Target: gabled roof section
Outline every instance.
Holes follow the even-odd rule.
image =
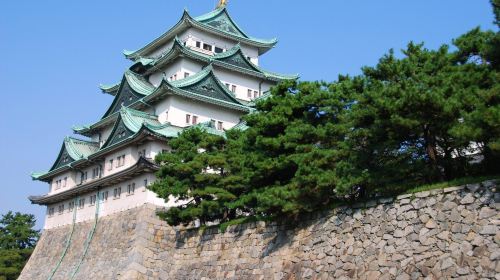
[[[104,115],[103,119],[116,112],[120,110],[120,108],[124,106],[128,106],[138,101],[143,97],[152,93],[156,88],[141,76],[129,70],[125,72],[125,73],[120,84],[119,88],[116,92],[115,98],[109,108]]]
[[[226,102],[234,103],[240,105],[242,105],[227,88],[215,75],[213,71],[213,67],[210,65],[203,70],[194,75],[193,75],[181,80],[167,82],[176,88],[193,93],[205,96],[209,98],[216,99]]]
[[[195,20],[213,27],[235,35],[246,38],[250,38],[243,30],[239,28],[237,24],[232,20],[225,7],[221,7],[213,11],[201,16],[195,17]]]
[[[61,148],[57,158],[52,166],[48,172],[40,172],[32,173],[32,178],[35,180],[43,180],[48,178],[51,174],[64,169],[70,167],[72,163],[85,159],[92,154],[99,150],[99,143],[78,139],[71,137],[65,137]]]
[[[83,140],[70,137],[65,137],[64,141],[57,159],[53,165],[50,170],[51,171],[63,166],[71,163],[78,160],[83,159],[87,157],[91,154],[95,152],[99,149],[98,143]]]
[[[178,133],[183,129],[174,127],[169,124],[162,124],[158,121],[158,117],[141,111],[131,109],[123,106],[119,112],[118,118],[116,121],[112,131],[108,139],[101,148],[102,150],[119,143],[132,138],[142,131],[146,130],[158,136],[169,138],[176,137]]]
[[[176,35],[185,30],[192,27],[208,32],[216,34],[223,37],[231,39],[237,42],[241,42],[259,48],[259,54],[263,54],[273,47],[277,42],[276,38],[268,40],[251,37],[241,30],[229,15],[225,7],[221,7],[207,14],[194,18],[185,10],[181,18],[176,25],[143,47],[135,51],[124,51],[124,55],[129,59],[136,61],[142,57],[147,57],[150,53],[166,43],[170,40],[174,39]]]
[[[298,75],[279,74],[264,70],[250,61],[244,54],[239,43],[225,52],[211,56],[192,50],[186,46],[176,37],[172,46],[169,50],[165,51],[162,55],[154,59],[150,59],[146,60],[146,63],[140,62],[145,59],[140,59],[135,65],[141,64],[145,68],[151,69],[145,71],[150,73],[155,71],[162,66],[167,65],[178,57],[181,56],[185,56],[198,61],[227,69],[254,76],[260,78],[276,82],[284,80],[293,80],[298,78]]]

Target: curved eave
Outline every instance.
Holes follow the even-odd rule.
[[[136,164],[122,171],[116,173],[78,186],[53,195],[33,196],[28,197],[32,204],[46,205],[55,203],[69,199],[81,194],[96,190],[103,187],[114,185],[129,179],[138,174],[145,172],[154,172],[158,170],[159,166],[144,157],[141,157]]]
[[[108,94],[114,96],[116,95],[120,87],[120,83],[115,83],[117,84],[109,85],[104,85],[102,83],[99,87],[103,93]]]
[[[190,27],[192,27],[233,40],[237,42],[241,42],[251,46],[259,48],[259,54],[263,54],[276,45],[278,39],[265,40],[253,38],[249,37],[249,38],[239,36],[229,33],[223,31],[198,21],[191,17],[187,11],[184,12],[181,18],[172,28],[143,47],[135,51],[125,51],[123,52],[126,58],[134,61],[144,56],[156,49],[159,45],[163,45],[173,38],[179,33]]]
[[[87,159],[83,158],[73,162],[55,169],[43,174],[38,173],[34,173],[38,176],[34,177],[32,174],[32,179],[35,180],[39,181],[48,182],[55,176],[56,176],[61,173],[65,172],[72,169],[79,164],[83,163]]]
[[[128,137],[122,140],[107,147],[103,147],[102,149],[95,153],[89,156],[89,160],[94,160],[99,158],[124,146],[128,145],[133,142],[141,140],[148,137],[153,137],[157,139],[163,139],[176,138],[174,137],[167,137],[156,132],[143,125],[143,126],[139,131]]]
[[[89,126],[75,127],[72,128],[75,133],[78,134],[85,136],[90,136],[98,130],[111,124],[115,122],[116,119],[119,114],[119,111],[116,112],[108,116]],[[135,102],[128,107],[131,107],[135,104],[139,103],[140,102]]]

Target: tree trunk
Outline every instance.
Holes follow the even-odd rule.
[[[442,175],[438,167],[438,154],[436,146],[436,141],[435,136],[431,133],[429,128],[427,124],[424,127],[424,137],[426,153],[430,161],[431,169],[434,174],[433,175],[437,175],[440,181],[441,179],[442,181]],[[432,182],[432,177],[431,180]]]

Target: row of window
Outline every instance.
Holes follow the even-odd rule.
[[[236,93],[237,86],[235,85],[230,85],[229,83],[225,83],[226,87],[233,93]]]
[[[247,96],[249,98],[253,98],[251,97],[256,98],[260,96],[260,95],[259,91],[253,91],[250,89],[248,89]],[[252,95],[253,92],[253,97]]]
[[[114,167],[116,168],[121,167],[125,165],[125,155],[120,155],[122,156],[119,156],[115,159],[110,159],[108,163],[108,171],[111,171],[113,168]]]
[[[197,48],[206,50],[207,51],[213,52],[218,54],[224,52],[224,49],[221,48],[216,46],[205,43],[199,42],[201,41],[196,41],[195,44]]]
[[[113,198],[118,200],[121,196],[122,190],[121,186],[113,189]],[[133,195],[135,192],[136,184],[132,183],[127,185],[127,195]],[[101,202],[107,201],[109,193],[108,191],[101,192],[100,198]],[[90,202],[90,206],[94,206],[97,201],[97,195],[96,194],[89,196]],[[86,202],[86,198],[80,198],[78,201],[78,208],[83,209]],[[64,213],[65,209],[65,204],[58,205],[58,214],[60,215]],[[73,211],[75,206],[75,201],[68,202],[68,212]],[[49,217],[53,216],[55,212],[55,208],[51,207],[48,211]],[[148,186],[148,181],[146,178],[144,181],[144,186]]]
[[[169,80],[172,81],[176,81],[178,78],[177,72],[176,74],[174,74],[171,76],[170,76]],[[185,71],[183,77],[186,78],[190,76],[190,73],[186,72]]]
[[[56,180],[55,184],[56,186],[56,190],[62,188],[60,187],[65,187],[67,186],[67,182],[68,178],[67,177],[63,177],[65,178],[63,179]]]
[[[260,92],[255,90],[249,89],[247,91],[247,97],[250,98],[256,98],[260,96]],[[228,83],[225,83],[226,87],[233,93],[236,93],[237,87],[236,85],[232,85]]]
[[[135,183],[127,184],[127,195],[134,195],[136,186]],[[122,191],[121,186],[113,189],[113,195],[114,199],[120,199]],[[101,193],[100,198],[102,202],[108,201],[109,191],[105,191]],[[96,204],[97,200],[97,195],[95,194],[90,196],[90,205],[92,206]],[[79,209],[84,208],[86,199],[82,198],[78,200],[78,205]],[[63,215],[65,208],[65,204],[58,205],[58,213]],[[68,203],[68,210],[69,212],[73,211],[75,204],[74,200]],[[49,216],[53,216],[55,210],[52,206],[49,210]],[[144,184],[145,188],[148,184],[148,179],[144,179]]]

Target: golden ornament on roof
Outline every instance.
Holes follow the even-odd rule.
[[[219,8],[225,7],[227,5],[228,1],[229,0],[219,0],[219,2],[217,6],[217,10]]]

